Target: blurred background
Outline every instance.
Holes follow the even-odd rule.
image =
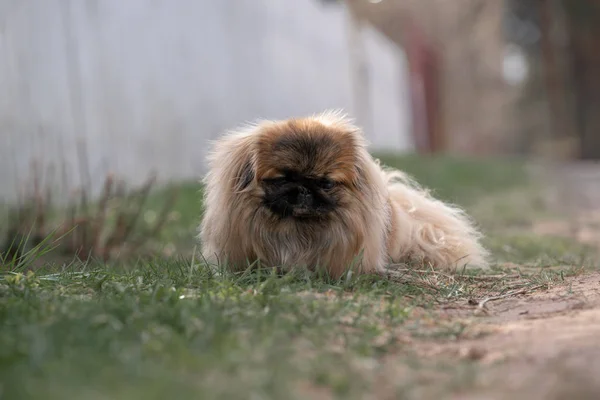
[[[27,201],[39,218],[50,202],[67,200],[86,211],[87,202],[100,198],[95,210],[100,216],[77,217],[81,210],[73,208],[70,226],[81,226],[82,220],[98,229],[105,212],[102,198],[125,197],[125,182],[144,202],[150,186],[197,181],[206,170],[204,160],[209,142],[228,129],[258,118],[282,118],[307,115],[329,108],[344,108],[363,127],[375,153],[388,154],[388,159],[436,186],[460,187],[462,179],[439,181],[450,166],[426,157],[450,157],[455,160],[524,160],[543,163],[540,177],[556,187],[541,197],[578,211],[593,203],[598,184],[595,160],[600,159],[600,3],[594,0],[208,0],[0,0],[0,198],[10,205],[17,203],[21,221]],[[139,215],[140,201],[112,221],[123,237]],[[170,199],[163,196],[164,210],[140,216],[158,224],[186,216],[170,212]],[[463,177],[485,168],[475,162],[457,169]],[[501,187],[487,174],[471,186]],[[191,216],[201,211],[193,199],[188,201]],[[499,175],[503,167],[488,167],[491,175]],[[431,168],[424,175],[415,165]]]

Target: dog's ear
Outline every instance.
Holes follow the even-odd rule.
[[[253,164],[249,156],[244,162],[240,164],[240,167],[236,174],[235,178],[234,189],[237,191],[241,191],[247,188],[254,179],[255,177],[254,169]]]
[[[213,149],[208,156],[209,168],[211,172],[208,183],[229,191],[238,192],[247,189],[255,179],[256,175],[255,170],[255,157],[254,144],[255,136],[247,131],[234,131],[224,136],[215,142]],[[229,184],[222,184],[227,181]]]

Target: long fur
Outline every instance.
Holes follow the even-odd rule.
[[[288,220],[278,220],[261,205],[262,192],[257,175],[263,171],[258,149],[266,136],[276,135],[286,121],[263,121],[229,133],[217,140],[208,158],[209,171],[204,180],[205,185],[204,200],[205,210],[199,234],[203,247],[203,255],[212,263],[223,263],[232,269],[244,269],[257,261],[270,266],[290,266],[299,265],[309,268],[324,266],[333,277],[340,277],[350,266],[360,273],[383,272],[389,263],[424,262],[435,268],[449,269],[468,264],[486,268],[488,255],[480,243],[481,235],[469,217],[458,207],[444,203],[434,198],[403,172],[384,168],[367,152],[367,144],[361,131],[340,111],[328,111],[296,121],[309,132],[313,129],[330,129],[332,137],[352,141],[355,178],[347,194],[340,201],[340,205],[326,224],[303,224]]]

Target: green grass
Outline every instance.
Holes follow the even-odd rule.
[[[344,397],[365,389],[369,384],[352,366],[357,358],[372,358],[384,353],[391,344],[377,340],[385,331],[403,323],[411,307],[401,300],[401,296],[416,289],[395,284],[377,277],[365,277],[349,282],[333,282],[299,274],[280,277],[265,271],[245,276],[216,275],[201,267],[183,262],[165,261],[137,266],[128,272],[101,268],[88,272],[69,272],[51,275],[7,275],[0,285],[0,376],[4,398],[163,398],[168,395],[178,398],[202,394],[202,398],[244,398],[249,393],[264,393],[274,398],[283,398],[298,385],[324,386]]]
[[[415,359],[410,347],[394,335],[423,341],[456,340],[465,335],[465,325],[436,317],[435,306],[441,302],[464,300],[488,293],[501,293],[508,289],[501,285],[484,286],[467,276],[458,280],[409,274],[401,283],[374,276],[364,276],[335,282],[303,272],[279,276],[268,270],[239,275],[212,272],[201,265],[180,261],[162,261],[143,263],[127,270],[88,265],[83,272],[76,268],[56,274],[6,274],[0,284],[0,376],[2,399],[54,399],[77,398],[120,399],[196,398],[223,399],[247,398],[249,394],[267,398],[304,398],[313,390],[322,390],[337,398],[360,398],[372,388],[384,358],[396,354],[395,365],[410,366]],[[418,381],[399,379],[390,390],[408,395]],[[533,283],[559,279],[560,275],[551,271],[527,277]]]
[[[405,169],[441,197],[477,211],[490,228],[487,242],[499,260],[533,264],[527,273],[519,268],[493,270],[494,274],[522,272],[517,282],[501,279],[493,281],[474,279],[477,271],[458,277],[419,271],[402,271],[392,280],[376,276],[346,277],[339,281],[300,271],[281,276],[268,269],[235,275],[206,268],[199,257],[165,258],[112,265],[74,263],[67,267],[49,265],[30,274],[23,269],[2,274],[0,285],[0,399],[137,399],[190,398],[213,399],[363,398],[377,389],[381,398],[417,398],[423,387],[453,391],[469,384],[477,370],[471,362],[451,360],[429,363],[417,359],[412,344],[456,340],[470,335],[465,324],[439,315],[438,305],[456,303],[513,289],[561,281],[566,275],[578,273],[580,259],[592,251],[565,239],[532,236],[525,231],[514,234],[501,229],[508,218],[512,224],[530,219],[533,199],[525,195],[516,202],[506,201],[505,193],[523,192],[528,184],[523,165],[516,162],[381,156],[384,163]],[[190,254],[201,209],[198,184],[184,184],[172,221],[160,239],[177,247],[177,254]],[[168,194],[168,188],[153,194],[146,207],[150,214],[159,209]],[[563,271],[546,267],[565,264]],[[437,379],[443,373],[448,379]]]
[[[529,183],[525,171],[525,164],[523,160],[510,160],[461,158],[450,156],[426,156],[410,155],[399,157],[392,154],[381,153],[376,155],[384,165],[400,169],[411,175],[422,185],[431,189],[433,194],[441,199],[465,206],[472,205],[480,196],[500,193],[518,187],[523,187]]]
[[[592,246],[579,243],[572,239],[563,237],[547,236],[541,236],[525,232],[522,233],[504,234],[498,234],[492,235],[486,239],[486,245],[492,252],[497,260],[514,263],[526,263],[538,266],[575,265],[596,265],[597,261],[594,257],[597,257],[596,250]]]

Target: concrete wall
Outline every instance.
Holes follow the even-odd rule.
[[[326,108],[343,108],[354,114],[348,50],[346,13],[343,6],[324,6],[312,0],[0,0],[0,198],[13,198],[16,184],[28,173],[31,159],[59,168],[64,165],[70,180],[79,181],[77,142],[86,150],[94,187],[98,188],[106,171],[112,170],[136,185],[146,177],[151,169],[156,169],[162,179],[186,179],[199,177],[203,172],[207,141],[218,136],[224,130],[258,117],[277,118],[314,113]],[[367,134],[374,147],[404,151],[412,149],[403,53],[371,29],[365,35],[371,79],[372,127]]]

